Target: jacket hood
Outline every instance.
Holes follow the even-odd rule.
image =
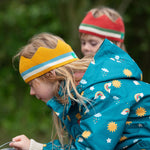
[[[107,82],[110,80],[126,79],[141,80],[142,78],[142,72],[138,66],[135,62],[127,53],[117,46],[110,41],[106,39],[105,39],[98,51],[91,62],[82,79],[80,82],[79,87],[83,88],[81,89],[83,90],[88,87],[101,82]]]

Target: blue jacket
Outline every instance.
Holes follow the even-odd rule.
[[[142,77],[142,72],[134,61],[129,55],[107,39],[106,38],[94,58],[91,62],[82,79],[77,87],[78,92],[88,99],[90,100],[86,103],[86,107],[77,103],[72,103],[71,99],[65,110],[63,105],[59,103],[53,98],[46,103],[50,108],[54,110],[65,126],[70,135],[72,135],[74,139],[71,145],[70,149],[73,150],[120,150],[124,149],[133,150],[139,150],[143,149],[146,150],[150,150],[150,85],[141,81]],[[43,150],[48,150],[55,149],[53,150],[69,149],[69,145],[65,145],[63,149],[58,140],[45,144]]]

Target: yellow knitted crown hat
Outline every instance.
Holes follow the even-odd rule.
[[[38,49],[31,59],[26,58],[23,56],[21,56],[19,66],[19,71],[22,77],[26,83],[32,80],[33,79],[38,77],[54,69],[64,65],[72,62],[78,60],[78,58],[70,46],[64,42],[60,40],[59,39],[56,48],[54,49],[47,48],[43,47],[39,47]]]

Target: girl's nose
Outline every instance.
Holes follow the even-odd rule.
[[[82,45],[82,50],[90,50],[90,45],[88,43],[84,43],[86,44]]]
[[[86,49],[89,49],[89,44],[86,42],[83,47]]]

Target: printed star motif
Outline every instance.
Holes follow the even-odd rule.
[[[111,143],[111,139],[109,138],[105,141],[107,141],[107,143]]]
[[[91,88],[90,86],[90,90],[93,91],[95,89],[93,85]]]

